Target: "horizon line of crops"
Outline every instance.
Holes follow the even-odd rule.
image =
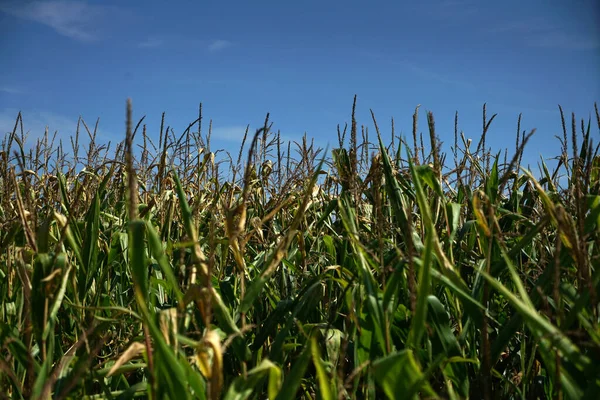
[[[485,142],[492,123],[484,104],[481,136],[474,149],[459,129],[457,112],[451,153],[442,152],[432,112],[426,112],[426,137],[418,130],[419,106],[414,111],[411,141],[396,135],[392,119],[390,144],[384,145],[375,114],[371,112],[376,141],[369,140],[369,128],[356,122],[356,96],[350,126],[338,127],[338,146],[329,154],[304,137],[298,142],[283,142],[266,115],[263,127],[251,135],[247,127],[238,156],[211,150],[212,120],[205,135],[202,130],[202,104],[197,119],[179,136],[166,125],[164,112],[156,144],[140,119],[134,128],[131,101],[127,105],[125,139],[114,148],[96,143],[98,122],[92,131],[80,117],[69,155],[48,131],[29,148],[20,113],[11,132],[3,139],[0,152],[0,398],[257,398],[523,398],[592,398],[600,389],[599,267],[600,159],[591,135],[592,120],[578,121],[572,113],[569,126],[559,105],[562,126],[561,149],[552,172],[542,158],[539,178],[521,167],[523,151],[533,132],[522,131],[518,116],[513,154],[492,151]],[[86,150],[81,148],[80,127],[89,140]],[[595,103],[596,123],[600,131],[600,114]]]

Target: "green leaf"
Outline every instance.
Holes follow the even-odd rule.
[[[413,239],[411,235],[411,228],[408,223],[408,219],[404,210],[408,209],[405,197],[411,193],[402,189],[400,184],[397,180],[387,151],[380,136],[378,135],[384,173],[385,183],[390,204],[393,211],[392,215],[395,220],[397,225],[400,229],[400,234],[405,242]],[[399,146],[398,152],[399,151],[402,146]]]
[[[172,173],[174,177],[176,189],[179,200],[180,207],[184,226],[187,234],[192,244],[192,256],[196,267],[200,267],[201,277],[208,278],[208,267],[206,262],[206,258],[200,246],[197,232],[193,218],[191,209],[187,200],[187,198],[180,180],[176,171],[173,169]],[[191,284],[194,284],[196,278],[192,273]]]
[[[275,400],[287,400],[296,398],[297,391],[300,387],[305,373],[311,358],[311,347],[310,342],[307,342],[299,357],[292,364],[292,368],[289,374],[285,378],[283,385]]]
[[[43,393],[48,379],[51,373],[54,357],[55,335],[50,335],[47,344],[47,351],[45,355],[45,359],[41,366],[35,379],[31,394],[31,398],[41,398],[45,397]],[[50,393],[44,393],[47,395]]]
[[[593,188],[597,187],[600,183],[600,156],[596,155],[593,159],[591,168],[590,179],[590,187]]]
[[[314,365],[317,373],[317,377],[319,386],[319,392],[321,399],[326,400],[333,400],[335,397],[332,388],[335,388],[335,380],[331,380],[328,375],[325,369],[325,366],[322,360],[318,342],[317,341],[317,335],[313,334],[311,337],[311,352]]]
[[[463,356],[457,339],[453,333],[447,311],[437,297],[431,295],[428,296],[429,314],[429,320],[443,349],[445,356],[449,359],[455,357],[462,359]],[[469,396],[469,380],[467,367],[462,363],[451,363],[446,368],[445,372],[458,390],[458,392],[463,399]]]
[[[446,203],[446,209],[449,217],[450,227],[450,232],[448,232],[449,238],[449,243],[452,243],[457,232],[459,226],[461,209],[461,205],[457,203]]]
[[[61,253],[56,256],[56,266],[61,269],[62,279],[61,284],[58,291],[55,296],[56,296],[51,308],[50,313],[48,317],[48,321],[42,335],[42,339],[45,340],[47,339],[49,334],[53,333],[53,328],[57,320],[58,312],[61,306],[66,293],[67,285],[71,270],[71,266],[66,267],[66,255],[63,253]]]
[[[235,336],[232,343],[233,350],[240,361],[247,361],[251,359],[252,355],[250,350],[247,345],[242,333],[235,323],[221,297],[212,287],[211,289],[213,313],[221,329],[229,335]]]
[[[495,204],[498,196],[499,184],[498,161],[501,154],[497,154],[493,165],[489,175],[487,179],[485,188],[486,190],[486,194],[490,200],[491,204]]]
[[[376,282],[372,271],[377,269],[377,265],[368,254],[362,245],[358,240],[358,229],[355,222],[354,208],[350,206],[348,196],[344,195],[340,201],[339,207],[342,221],[350,239],[354,252],[357,256],[355,261],[361,278],[361,283],[366,291],[365,303],[368,310],[368,316],[373,322],[373,329],[382,353],[387,354],[390,344],[390,334],[385,322],[385,314],[383,308],[382,294]]]
[[[522,316],[524,321],[536,335],[539,341],[545,343],[550,343],[555,347],[560,350],[565,357],[576,365],[579,369],[583,371],[591,365],[591,360],[577,348],[567,336],[538,313],[525,291],[519,277],[514,271],[513,264],[502,249],[502,254],[509,269],[513,277],[513,281],[518,289],[522,299],[517,297],[496,279],[483,271],[480,272],[493,288],[506,298]]]
[[[592,234],[594,230],[599,231],[600,229],[600,196],[588,195],[587,198],[587,203],[589,211],[585,217],[584,230],[586,234]]]
[[[295,235],[312,196],[312,190],[317,182],[318,177],[325,159],[323,158],[318,165],[305,191],[302,204],[297,210],[293,220],[288,228],[288,232],[280,240],[276,247],[272,250],[259,277],[255,278],[250,284],[239,306],[239,312],[243,313],[248,312],[253,305],[257,300],[263,289],[265,284],[275,272],[283,259]]]
[[[418,280],[417,302],[414,315],[412,319],[408,338],[407,345],[414,349],[420,348],[422,336],[426,329],[427,309],[427,303],[430,290],[430,281],[432,258],[432,235],[430,232],[426,237],[426,241],[424,253],[424,257],[420,265]]]
[[[180,305],[183,305],[183,295],[179,287],[179,284],[172,268],[164,252],[160,238],[151,221],[146,221],[146,230],[148,238],[148,244],[151,254],[157,261],[166,278],[175,294],[176,299]]]
[[[155,375],[159,393],[167,394],[170,398],[185,399],[189,398],[188,384],[186,380],[186,375],[183,363],[179,361],[173,351],[165,341],[163,334],[156,324],[153,317],[153,311],[148,302],[148,271],[146,263],[146,247],[145,243],[146,221],[134,218],[129,224],[129,262],[134,282],[134,291],[137,302],[142,315],[144,324],[147,325],[154,342],[155,371],[152,371]]]
[[[376,382],[383,390],[389,399],[413,399],[417,398],[416,393],[411,396],[408,393],[416,389],[435,397],[435,393],[431,388],[428,383],[422,380],[423,375],[417,362],[411,350],[403,350],[403,351],[392,353],[373,362],[373,371]]]
[[[129,250],[129,263],[134,283],[134,289],[138,303],[143,304],[146,309],[148,309],[148,267],[146,261],[146,246],[145,241],[146,223],[142,220],[132,220],[129,224],[129,236],[128,240]]]
[[[224,397],[224,400],[244,400],[249,398],[256,389],[261,387],[261,383],[268,377],[268,398],[275,399],[282,385],[282,373],[279,367],[267,359],[264,359],[259,365],[248,372],[246,379],[242,376],[235,378]]]
[[[97,278],[98,250],[98,244],[100,229],[99,215],[100,213],[100,201],[97,193],[93,199],[92,204],[86,215],[85,230],[85,234],[83,242],[83,250],[84,268],[79,271],[83,272],[85,275],[80,275],[80,279],[78,283],[79,287],[79,295],[80,299],[84,299],[87,291],[88,291],[94,279]]]
[[[321,329],[321,333],[323,336],[325,343],[327,356],[328,360],[334,368],[338,365],[339,359],[342,354],[340,353],[341,349],[341,343],[342,339],[345,335],[343,332],[337,329]]]
[[[440,183],[436,176],[436,173],[430,165],[420,165],[414,167],[417,174],[434,192],[436,194],[441,198],[444,198],[444,194]]]
[[[51,256],[46,253],[38,253],[33,262],[33,275],[31,283],[31,308],[30,313],[35,336],[38,342],[41,343],[42,339],[42,334],[45,327],[45,316],[46,302],[47,302],[45,285],[43,281],[52,272],[53,261]]]
[[[298,297],[294,300],[292,313],[286,318],[285,323],[279,330],[271,347],[270,356],[271,360],[277,362],[281,362],[286,354],[282,351],[284,343],[288,338],[289,332],[295,324],[297,316],[315,296],[318,289],[321,289],[321,283],[319,277],[315,277],[311,281],[307,283],[302,292],[299,293]]]

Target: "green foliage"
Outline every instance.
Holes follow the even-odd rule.
[[[292,148],[270,131],[268,117],[246,150],[242,144],[237,162],[217,159],[210,147],[210,135],[192,131],[194,123],[178,138],[163,124],[156,147],[144,128],[137,140],[128,104],[126,139],[114,152],[96,142],[92,131],[85,156],[79,132],[73,139],[70,157],[47,136],[28,148],[19,117],[0,150],[0,398],[76,398],[229,399],[474,398],[593,398],[600,390],[600,177],[600,159],[593,145],[591,123],[571,124],[571,155],[563,116],[562,150],[554,167],[541,159],[539,177],[520,167],[527,136],[517,131],[517,145],[511,161],[485,147],[485,137],[491,122],[484,113],[484,130],[476,150],[456,132],[450,167],[436,137],[433,115],[427,112],[430,144],[427,150],[417,136],[415,111],[413,143],[384,143],[374,116],[377,144],[369,143],[366,127],[361,144],[353,109],[349,145],[340,131],[338,147],[329,156],[304,138]]]

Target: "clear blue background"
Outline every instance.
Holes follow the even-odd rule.
[[[358,95],[359,124],[367,125],[374,136],[369,110],[373,108],[385,139],[389,143],[390,119],[394,116],[397,134],[411,135],[411,113],[421,103],[420,131],[426,132],[425,110],[434,111],[439,137],[449,146],[453,143],[454,112],[459,111],[459,128],[476,141],[481,131],[481,106],[487,101],[489,115],[499,113],[487,139],[495,150],[514,149],[517,115],[523,113],[522,130],[538,129],[526,154],[533,167],[540,158],[557,155],[559,145],[554,135],[562,135],[557,105],[595,123],[593,105],[600,97],[600,3],[596,0],[456,1],[409,2],[321,1],[208,1],[81,1],[0,1],[0,133],[11,131],[19,109],[31,137],[40,137],[46,124],[65,138],[73,134],[79,114],[91,125],[100,117],[100,140],[117,142],[124,137],[125,98],[132,97],[136,119],[146,114],[149,133],[157,138],[162,111],[167,111],[167,123],[179,133],[196,118],[199,101],[204,103],[205,129],[213,119],[213,145],[233,150],[239,147],[245,126],[260,127],[267,112],[284,138],[298,141],[305,131],[319,146],[337,145],[336,125],[348,123],[354,94]]]

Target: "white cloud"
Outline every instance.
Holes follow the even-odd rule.
[[[75,135],[77,127],[78,117],[69,117],[48,111],[22,110],[23,129],[27,137],[26,145],[33,146],[38,138],[42,138],[47,127],[51,138],[57,131],[56,140],[62,139],[63,145],[70,149],[70,137]],[[13,131],[19,110],[14,108],[5,108],[0,111],[0,138]],[[97,138],[99,142],[115,141],[117,138],[109,133],[99,128],[97,132]],[[80,127],[80,139],[83,144],[89,142],[87,133],[82,124]],[[95,120],[86,120],[87,125],[90,130],[94,129]],[[20,134],[20,124],[17,128],[17,134]]]
[[[500,21],[500,22],[491,24],[486,30],[490,33],[495,33],[499,34],[506,33],[527,34],[547,31],[553,29],[552,25],[545,18],[538,16],[526,20],[524,19],[518,20]]]
[[[77,120],[73,120],[69,118],[50,112],[40,112],[22,111],[23,127],[26,134],[28,131],[31,138],[43,136],[47,125],[51,133],[57,130],[62,133],[74,134]],[[0,111],[0,133],[5,134],[13,130],[19,110],[12,108],[8,108]],[[20,133],[20,126],[16,129]]]
[[[500,103],[494,102],[492,106],[501,108],[507,111],[513,112],[516,114],[520,113],[527,114],[554,114],[558,111],[552,109],[544,108],[529,107],[524,105],[512,103],[511,104],[507,103]]]
[[[233,44],[229,41],[225,40],[213,40],[208,46],[208,50],[212,52],[214,52],[219,51],[231,46]]]
[[[217,140],[231,142],[236,142],[241,144],[246,130],[246,126],[240,125],[236,125],[232,126],[224,126],[220,127],[216,126],[213,126],[211,134],[211,140]],[[256,131],[250,128],[248,131],[247,143],[252,140],[252,136]]]
[[[525,40],[530,46],[548,48],[556,48],[572,50],[592,50],[600,48],[600,40],[591,36],[587,37],[558,31],[553,31],[537,35],[533,35]]]
[[[217,149],[224,148],[237,154],[240,149],[247,127],[246,125],[216,126],[213,125],[211,136],[211,143],[216,143],[212,148]],[[280,133],[280,138],[282,145],[282,149],[287,151],[287,143],[292,142],[291,150],[295,152],[296,148],[293,142],[301,143],[302,134],[286,133]],[[256,132],[257,128],[250,126],[248,132],[244,146],[244,154],[247,155],[247,152]],[[314,142],[316,147],[323,147],[327,144],[322,137],[315,137]],[[274,139],[278,129],[274,129],[269,132],[269,141]],[[313,139],[309,134],[308,136],[309,142]],[[203,131],[203,138],[206,135],[207,131]],[[258,138],[262,138],[262,134]]]
[[[24,19],[36,22],[50,27],[60,34],[78,41],[89,42],[98,38],[97,32],[94,28],[99,17],[104,15],[108,11],[107,7],[87,4],[83,1],[61,0],[51,0],[52,1],[14,2],[7,3],[0,5],[0,10],[8,14]]]
[[[22,90],[15,87],[9,86],[0,86],[0,92],[10,94],[14,94],[12,95],[19,94],[23,94],[24,92]]]
[[[475,88],[475,86],[472,82],[456,79],[448,74],[436,72],[427,68],[425,68],[407,61],[403,61],[402,64],[416,75],[428,80],[435,80],[442,83],[447,84],[454,86],[466,88]]]
[[[518,20],[506,21],[490,26],[487,30],[489,33],[502,35],[507,34],[517,35],[521,37],[523,41],[527,46],[534,47],[574,50],[592,50],[600,48],[600,40],[592,34],[588,36],[571,32],[563,27],[559,27],[542,17],[535,17],[528,20]]]
[[[137,44],[137,48],[144,48],[148,49],[168,46],[170,48],[178,47],[195,48],[203,48],[211,52],[216,52],[221,51],[232,46],[234,44],[227,40],[218,39],[216,40],[206,40],[187,37],[175,34],[162,34],[156,35],[149,36],[144,40]]]
[[[151,37],[140,43],[138,45],[139,48],[154,48],[162,46],[165,44],[165,39],[156,37]]]
[[[483,2],[476,0],[426,0],[418,2],[406,2],[403,6],[403,10],[406,15],[426,15],[429,22],[440,28],[450,28],[459,26],[463,29],[467,26],[480,19],[479,17],[482,13],[482,6]]]

